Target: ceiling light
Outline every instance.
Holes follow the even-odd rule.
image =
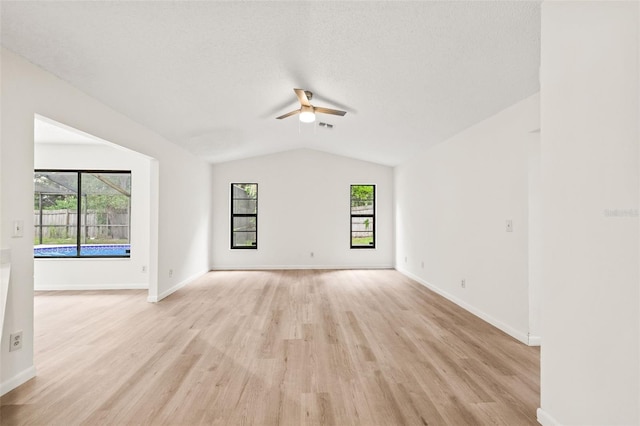
[[[313,123],[315,120],[315,115],[313,107],[309,106],[303,106],[305,105],[301,106],[301,111],[299,117],[300,121],[304,123]]]
[[[304,123],[313,123],[315,120],[315,114],[312,112],[304,112],[300,113],[300,121]]]

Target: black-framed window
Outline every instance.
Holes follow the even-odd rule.
[[[231,249],[257,249],[257,233],[258,211],[258,183],[231,183]]]
[[[126,258],[130,257],[131,210],[131,171],[103,170],[40,170],[34,170],[34,258],[100,258],[111,257]]]
[[[365,185],[362,184],[358,185],[351,185],[350,196],[350,246],[352,249],[367,248],[375,248],[375,185],[369,184]]]

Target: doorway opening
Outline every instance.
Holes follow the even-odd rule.
[[[157,208],[157,161],[147,156],[80,131],[42,116],[35,116],[34,121],[34,227],[32,231],[34,245],[34,290],[93,290],[148,289],[149,298],[157,293],[157,276],[152,272],[157,270],[157,248],[153,246],[157,232],[157,221],[153,219]]]

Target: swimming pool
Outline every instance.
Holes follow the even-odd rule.
[[[34,247],[34,257],[126,257],[130,256],[130,244],[115,244],[113,245],[81,245],[81,254],[78,256],[76,245],[58,246],[38,246]]]

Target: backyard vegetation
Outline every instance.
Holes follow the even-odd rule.
[[[353,237],[352,240],[352,245],[356,246],[367,246],[373,243],[373,236],[368,236],[370,237],[359,238]]]
[[[351,248],[375,248],[375,185],[351,185],[351,192],[350,196],[351,202]]]
[[[92,172],[70,171],[35,171],[34,176],[34,220],[35,226],[34,245],[77,245],[79,235],[81,244],[128,244],[130,240],[131,176],[131,172]]]
[[[351,185],[351,206],[365,206],[371,203],[373,199],[374,193],[374,185]]]

